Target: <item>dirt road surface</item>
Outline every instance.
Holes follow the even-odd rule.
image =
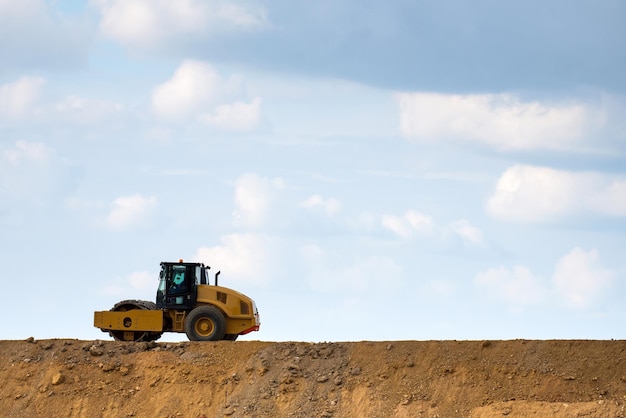
[[[325,343],[244,341],[207,343],[127,343],[110,341],[40,340],[30,338],[25,341],[0,341],[0,415],[10,417],[179,417],[203,418],[224,417],[372,417],[623,417],[626,398],[626,341],[532,340],[486,341],[410,341]]]

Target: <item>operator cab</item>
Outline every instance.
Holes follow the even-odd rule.
[[[181,261],[177,263],[171,262],[162,262],[156,299],[157,308],[166,308],[181,309],[186,310],[196,307],[197,285],[202,284],[208,284],[207,275],[206,271],[210,268],[201,263],[186,263]]]

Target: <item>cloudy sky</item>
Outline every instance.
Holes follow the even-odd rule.
[[[122,298],[154,299],[160,260],[202,261],[221,271],[220,283],[253,296],[261,312],[262,328],[244,339],[319,341],[427,339],[624,338],[626,279],[626,25],[626,3],[620,0],[428,1],[139,0],[0,0],[0,239],[5,311],[13,318],[0,328],[0,338],[109,338],[92,326],[93,310],[107,310]],[[184,334],[171,334],[166,340],[186,340]]]

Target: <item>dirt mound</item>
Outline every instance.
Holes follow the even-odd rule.
[[[223,417],[526,417],[530,416],[593,417],[623,417],[626,398],[626,362],[623,358],[626,341],[415,341],[336,343],[279,343],[251,341],[204,343],[126,343],[109,341],[41,340],[24,341],[0,341],[0,402],[4,416],[21,417]]]

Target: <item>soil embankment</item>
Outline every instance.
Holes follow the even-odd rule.
[[[125,343],[108,341],[48,340],[0,341],[0,403],[3,416],[18,417],[269,417],[543,417],[623,417],[626,398],[626,341],[530,340],[493,341],[412,341],[325,343],[243,341],[208,343]]]

